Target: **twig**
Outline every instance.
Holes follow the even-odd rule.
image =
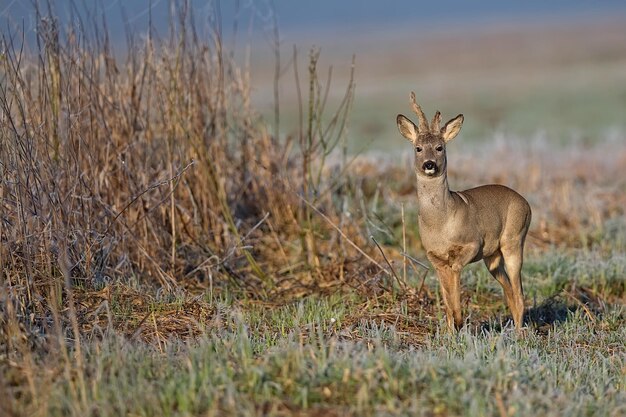
[[[423,273],[421,283],[417,293],[418,298],[421,294],[425,284],[425,280],[428,272],[427,268]]]
[[[413,264],[411,264],[417,274],[417,270],[416,265],[421,267],[424,268],[424,271],[421,278],[421,283],[419,288],[417,292],[417,296],[420,296],[424,287],[425,283],[425,280],[429,270],[428,266],[419,261],[406,253],[403,252],[402,255],[407,259],[411,260]]]
[[[150,311],[142,318],[131,336],[130,339],[133,340],[138,336],[142,330],[144,322],[152,315],[152,311]]]
[[[159,333],[157,324],[156,317],[153,310],[151,317],[153,317],[152,318],[155,331],[155,336],[157,340],[160,352],[163,353],[163,348],[161,344],[161,339]]]
[[[592,322],[596,321],[595,317],[588,307],[581,301],[576,297],[574,295],[567,291],[563,291],[565,295],[566,295],[576,302],[585,312],[588,317]]]
[[[141,197],[145,194],[152,190],[161,186],[169,183],[181,177],[186,171],[189,167],[195,164],[195,160],[193,160],[188,164],[180,171],[172,177],[158,182],[150,186],[144,190],[136,196],[121,210],[114,216],[111,222],[107,228],[102,235],[104,236],[107,235],[109,230],[115,221],[134,203]]]
[[[200,263],[198,266],[186,274],[185,277],[186,278],[190,276],[204,267],[211,261],[216,261],[208,266],[211,267],[219,266],[225,263],[234,256],[236,249],[241,249],[245,250],[253,248],[250,246],[244,246],[243,244],[247,238],[267,220],[270,214],[268,211],[265,215],[256,225],[252,227],[244,237],[240,238],[239,242],[228,250],[225,256],[221,259],[216,255],[213,254]]]
[[[402,228],[403,248],[403,252],[401,253],[406,253],[406,228],[405,223],[404,204],[401,204],[401,212]],[[406,284],[407,280],[407,258],[403,256],[403,280]]]
[[[280,39],[278,25],[277,21],[276,10],[272,10],[272,41],[272,47],[274,54],[274,78],[273,82],[274,104],[274,137],[278,140],[280,131],[280,121],[279,84],[281,73],[280,46]]]
[[[377,247],[381,253],[388,266],[389,266],[393,276],[397,281],[400,286],[404,289],[406,289],[406,284],[400,280],[393,267],[386,256],[382,248],[376,240],[372,234],[370,237],[374,242]]]
[[[416,264],[427,270],[429,270],[429,267],[423,263],[419,261],[410,255],[404,252],[402,252],[401,255],[407,258]]]
[[[299,194],[296,194],[300,200],[310,207],[325,220],[351,245],[360,253],[367,259],[381,270],[390,275],[392,274],[370,256],[366,253],[347,236],[343,232],[340,228],[336,225],[324,214]]]
[[[270,212],[266,212],[266,213],[263,218],[256,223],[246,234],[242,239],[241,237],[240,243],[244,243],[247,238],[256,230],[267,220],[270,215]]]

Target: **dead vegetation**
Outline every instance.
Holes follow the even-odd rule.
[[[318,76],[319,51],[311,50],[305,71],[294,52],[294,77],[301,92],[299,131],[285,138],[275,137],[250,105],[250,76],[233,62],[216,29],[208,42],[200,40],[191,21],[192,11],[181,5],[166,37],[151,31],[144,41],[133,40],[124,59],[112,53],[105,25],[60,27],[52,14],[38,15],[38,46],[25,45],[21,33],[5,33],[0,44],[0,312],[0,372],[7,376],[0,389],[34,410],[46,411],[36,398],[41,387],[63,374],[77,402],[86,402],[86,350],[90,343],[116,335],[132,343],[143,343],[162,352],[181,340],[195,340],[232,325],[235,311],[274,309],[311,295],[357,297],[339,324],[323,331],[325,336],[354,341],[366,339],[358,324],[376,322],[394,327],[403,346],[420,346],[436,332],[441,313],[436,292],[426,283],[426,270],[401,254],[422,254],[414,225],[414,180],[409,163],[389,165],[373,158],[349,160],[343,143],[355,86],[351,74],[339,107],[328,110],[327,98],[332,79]],[[624,214],[625,154],[621,146],[610,151],[595,149],[580,155],[552,156],[534,148],[484,152],[455,162],[451,178],[460,186],[503,181],[529,196],[536,217],[531,229],[530,250],[538,253],[550,247],[610,249],[611,225]],[[563,310],[581,309],[592,318],[604,312],[606,300],[623,299],[623,290],[611,299],[587,289],[569,287],[528,315],[541,326],[563,319]],[[499,294],[487,293],[478,305],[472,292],[462,301],[476,322],[488,322],[503,304]],[[60,360],[49,374],[37,370],[42,358]],[[317,329],[299,325],[293,330],[304,335]],[[490,169],[474,170],[477,157]]]
[[[132,325],[110,311],[112,293],[132,300],[128,309],[142,315],[150,310],[134,308],[151,302],[149,294],[198,294],[231,288],[248,298],[284,303],[307,294],[323,294],[343,289],[371,294],[406,288],[369,239],[379,223],[397,236],[408,229],[398,211],[400,203],[410,212],[415,190],[409,162],[394,164],[373,159],[332,158],[336,163],[325,166],[324,161],[342,143],[355,84],[350,79],[344,99],[332,115],[325,106],[331,80],[323,82],[318,75],[319,51],[311,50],[306,77],[294,64],[295,80],[308,79],[301,100],[300,131],[283,141],[270,134],[250,104],[249,76],[231,60],[215,30],[209,42],[200,41],[192,24],[191,10],[181,6],[167,36],[161,39],[152,30],[144,42],[134,41],[125,60],[112,55],[105,26],[88,31],[79,25],[61,29],[52,15],[39,16],[38,45],[33,51],[16,32],[3,37],[2,82],[2,119],[1,256],[5,311],[27,331],[45,332],[60,316],[91,324],[80,331],[90,333],[102,326],[102,319],[135,335],[147,326],[144,315]],[[529,196],[536,212],[531,234],[531,248],[601,246],[607,222],[623,215],[624,199],[619,178],[625,178],[623,149],[612,144],[608,159],[606,148],[554,154],[540,146],[478,150],[452,163],[451,178],[461,187],[480,183],[505,182]],[[420,254],[419,240],[409,235],[409,248],[394,244],[387,248],[390,258],[402,262],[401,250]],[[205,311],[192,312],[184,324],[200,321]],[[194,303],[186,301],[173,310],[189,312]],[[168,311],[161,320],[171,319],[176,330],[176,314]],[[477,158],[490,169],[474,170]]]
[[[298,285],[305,294],[336,280],[351,280],[363,270],[362,255],[337,236],[336,224],[362,246],[358,222],[345,218],[340,208],[346,177],[321,177],[322,161],[341,139],[353,88],[352,80],[346,87],[346,99],[329,118],[322,83],[317,77],[316,52],[312,52],[308,72],[309,92],[300,137],[284,142],[270,135],[249,104],[249,80],[223,49],[219,33],[213,32],[210,42],[200,41],[191,24],[191,11],[181,6],[167,38],[159,39],[151,32],[145,42],[133,42],[125,61],[113,56],[105,29],[97,27],[90,33],[78,25],[60,29],[53,16],[39,16],[38,48],[31,52],[17,33],[9,33],[3,38],[2,83],[2,231],[3,283],[20,319],[32,326],[66,304],[70,290],[97,289],[120,282],[134,287],[157,286],[169,293],[182,286],[199,286],[217,291],[229,284],[251,297],[267,297]],[[324,212],[325,220],[312,211]]]

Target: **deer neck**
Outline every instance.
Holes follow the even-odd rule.
[[[434,178],[424,178],[417,175],[417,186],[419,218],[424,225],[430,225],[434,226],[443,224],[448,217],[450,212],[453,210],[454,200],[449,189],[447,178],[447,172],[442,175]]]

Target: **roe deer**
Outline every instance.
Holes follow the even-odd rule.
[[[402,114],[397,116],[397,124],[401,134],[414,144],[418,202],[418,220],[420,236],[428,258],[434,267],[438,276],[445,307],[447,323],[451,329],[459,329],[463,323],[460,298],[460,274],[465,265],[483,259],[489,271],[503,288],[506,301],[511,311],[516,328],[520,329],[523,323],[524,301],[521,275],[524,242],[531,220],[531,209],[529,203],[518,193],[502,185],[486,185],[459,192],[450,191],[447,178],[446,144],[459,134],[464,119],[461,113],[440,128],[441,114],[437,111],[429,126],[421,107],[415,102],[415,93],[410,93],[411,105],[419,120],[418,126]]]

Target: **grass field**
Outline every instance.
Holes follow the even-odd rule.
[[[457,335],[447,332],[435,273],[401,255],[404,251],[421,262],[425,259],[416,224],[415,189],[411,158],[393,124],[396,112],[408,112],[409,77],[399,79],[396,98],[367,99],[378,94],[370,81],[382,70],[365,62],[363,74],[334,79],[326,98],[325,69],[316,56],[299,58],[300,101],[284,100],[280,126],[263,106],[267,83],[257,84],[225,51],[216,32],[210,41],[198,40],[187,11],[180,9],[172,36],[133,40],[125,60],[112,53],[104,28],[59,27],[50,15],[38,27],[39,44],[22,49],[19,33],[3,34],[0,67],[0,415],[101,416],[299,415],[304,416],[422,415],[427,416],[620,416],[626,414],[626,163],[623,86],[617,65],[625,59],[619,42],[610,44],[605,35],[594,38],[585,31],[583,45],[593,52],[605,51],[606,61],[594,61],[581,88],[575,75],[589,58],[570,36],[562,61],[549,52],[529,60],[537,79],[494,64],[489,74],[473,73],[477,82],[463,95],[457,72],[429,72],[451,82],[440,90],[421,80],[425,97],[451,115],[462,111],[479,119],[449,145],[449,177],[453,190],[496,181],[511,186],[528,198],[534,212],[523,270],[527,309],[524,333],[514,332],[501,290],[481,262],[464,269],[462,302],[467,324]],[[358,131],[398,142],[393,152],[351,153]],[[500,112],[488,128],[478,126],[494,109]],[[560,84],[556,64],[570,68]],[[580,117],[585,116],[572,129],[558,127]],[[468,71],[481,57],[468,54]],[[487,81],[494,73],[505,74],[495,84]],[[371,149],[391,149],[383,141]],[[360,101],[360,79],[367,81]],[[585,105],[569,103],[585,97]],[[273,132],[290,131],[278,139]]]

